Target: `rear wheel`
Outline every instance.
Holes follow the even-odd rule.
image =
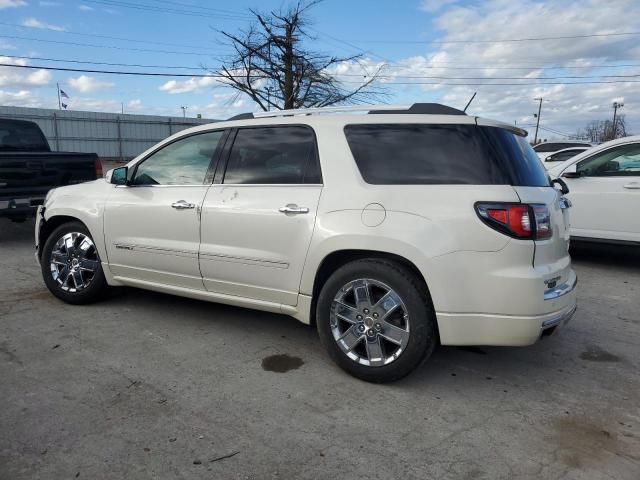
[[[316,321],[321,341],[334,361],[346,371],[363,380],[379,383],[393,381],[406,376],[431,354],[437,342],[436,324],[435,317],[424,283],[402,265],[382,259],[365,259],[352,262],[340,268],[327,280],[320,293],[317,304]]]
[[[60,226],[53,231],[44,244],[40,263],[45,284],[54,295],[67,303],[80,304],[90,303],[96,300],[103,294],[107,287],[98,252],[87,228],[81,222],[70,222]]]

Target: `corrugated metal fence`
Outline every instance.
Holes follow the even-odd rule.
[[[0,118],[7,118],[33,121],[39,125],[54,151],[66,151],[96,153],[104,160],[124,161],[129,160],[161,140],[181,130],[197,125],[215,122],[215,120],[190,118],[124,114],[116,114],[97,112],[72,111],[4,106],[0,106]]]

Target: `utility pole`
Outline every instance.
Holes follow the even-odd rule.
[[[534,98],[534,100],[539,100],[539,107],[537,115],[535,115],[537,119],[536,128],[534,139],[534,145],[538,144],[537,143],[538,134],[540,121],[541,110],[541,106],[543,99],[543,97]]]
[[[62,109],[61,105],[60,90],[59,83],[56,83],[57,90],[57,94],[59,109],[60,110]]]
[[[181,106],[180,108],[182,109],[183,113],[183,118],[186,118],[186,112],[188,108],[187,106]]]
[[[124,114],[124,104],[125,103],[121,102],[121,113]]]
[[[611,139],[616,139],[617,135],[617,110],[618,108],[622,108],[624,106],[624,102],[613,102],[614,113],[613,118],[613,138]]]

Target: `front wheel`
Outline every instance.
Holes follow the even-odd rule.
[[[60,226],[53,231],[44,244],[40,262],[44,281],[51,293],[65,302],[73,304],[84,304],[94,302],[103,294],[107,287],[98,252],[88,229],[81,222],[70,222]]]
[[[413,273],[398,263],[380,259],[366,259],[350,262],[334,272],[322,288],[317,304],[316,321],[321,341],[334,361],[342,368],[351,374],[366,381],[380,383],[394,381],[407,375],[431,354],[437,342],[436,320],[426,287]]]

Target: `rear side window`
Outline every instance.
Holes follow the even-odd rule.
[[[346,137],[358,167],[365,181],[371,184],[507,184],[519,186],[548,186],[549,182],[542,164],[525,139],[500,128],[465,125],[396,124],[378,124],[374,125],[349,125],[345,127]]]
[[[50,151],[49,146],[40,129],[34,122],[14,121],[4,121],[0,120],[0,151],[23,151],[46,152]]]
[[[576,142],[568,143],[548,142],[546,143],[542,143],[535,146],[534,149],[535,151],[540,153],[553,152],[567,148],[579,146],[589,147],[591,145],[587,144],[575,143]]]
[[[297,126],[284,126],[280,127],[268,127],[246,128],[239,129],[232,147],[223,182],[227,184],[317,184],[322,183],[314,133],[309,127]]]

